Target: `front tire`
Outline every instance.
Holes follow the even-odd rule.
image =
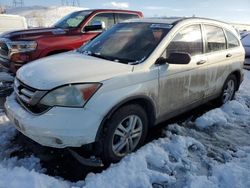
[[[139,148],[145,140],[147,134],[148,126],[148,120],[147,115],[144,109],[140,106],[135,104],[130,104],[132,105],[127,105],[122,107],[115,112],[110,119],[106,122],[105,127],[104,133],[102,141],[103,151],[103,159],[105,163],[117,162],[123,157]]]

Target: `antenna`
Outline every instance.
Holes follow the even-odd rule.
[[[13,0],[13,7],[23,7],[24,5],[24,0]]]
[[[80,1],[78,0],[61,0],[61,4],[67,6],[80,6]]]

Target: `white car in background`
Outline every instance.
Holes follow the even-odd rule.
[[[4,14],[0,14],[0,34],[8,31],[18,30],[22,29],[26,29],[28,28],[26,20],[24,17],[16,15]]]
[[[14,84],[14,93],[8,98],[5,104],[6,114],[20,132],[42,145],[58,148],[73,147],[78,147],[89,144],[96,154],[107,162],[117,162],[125,155],[137,149],[143,143],[150,128],[157,124],[209,101],[215,99],[221,104],[232,100],[243,79],[244,50],[237,33],[233,27],[225,23],[209,19],[193,18],[172,20],[156,19],[137,19],[117,24],[76,51],[44,58],[23,66],[18,72]]]

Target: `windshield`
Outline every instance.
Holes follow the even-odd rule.
[[[75,28],[79,26],[82,22],[91,12],[92,11],[77,11],[79,12],[74,12],[66,16],[61,19],[56,23],[55,22],[54,27],[61,28],[65,28],[63,29],[70,28]]]
[[[81,47],[78,51],[85,54],[121,63],[132,64],[138,64],[142,62],[150,55],[160,42],[166,35],[172,26],[168,24],[141,23],[135,23],[121,23],[116,25],[110,29],[100,35],[85,45]]]

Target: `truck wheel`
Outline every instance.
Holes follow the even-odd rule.
[[[145,110],[141,106],[134,104],[130,104],[132,105],[127,105],[122,107],[115,112],[112,116],[106,123],[106,130],[104,131],[104,135],[102,140],[103,152],[103,159],[105,163],[118,162],[121,158],[137,149],[142,145],[145,140],[147,134],[148,126],[148,119]]]

